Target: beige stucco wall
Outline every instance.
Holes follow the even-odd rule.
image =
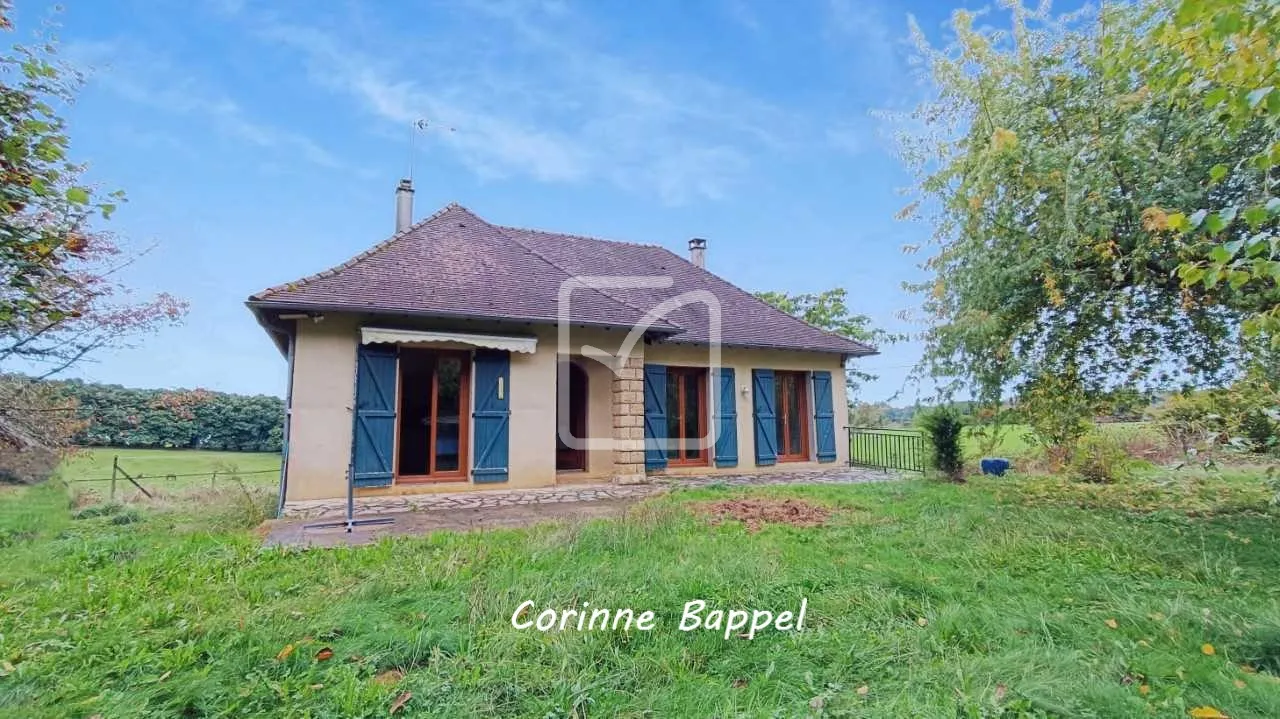
[[[509,481],[502,486],[510,488],[549,486],[556,482],[555,457],[555,439],[557,354],[541,333],[536,352],[532,354],[512,354],[511,367],[509,452],[510,456]]]
[[[344,497],[347,466],[350,458],[356,351],[360,318],[331,314],[323,322],[299,321],[296,334],[288,472],[287,501]],[[409,492],[457,491],[470,488],[523,488],[554,485],[558,478],[555,468],[555,431],[558,348],[556,327],[501,327],[504,332],[536,335],[539,340],[536,354],[512,354],[510,391],[510,477],[507,483],[489,485],[455,482],[358,490],[360,496]],[[750,386],[751,369],[806,370],[826,369],[832,372],[839,463],[847,459],[845,395],[845,378],[837,354],[728,349],[721,352],[721,364],[736,369],[739,461],[736,468],[705,467],[669,470],[674,473],[732,473],[787,470],[823,466],[816,463],[786,463],[773,468],[755,467]],[[612,437],[611,370],[594,360],[577,358],[588,371],[588,426],[591,437]],[[646,363],[708,367],[708,349],[674,345],[651,345],[643,348]],[[626,333],[614,331],[575,329],[570,337],[570,358],[580,354],[583,343],[611,352],[616,352]],[[587,472],[560,475],[561,482],[609,478],[614,468],[612,450],[602,448],[589,451]]]
[[[287,501],[345,496],[347,471],[351,451],[356,351],[356,323],[354,317],[330,316],[318,324],[305,319],[296,325],[287,476]]]

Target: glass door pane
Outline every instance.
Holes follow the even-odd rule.
[[[430,357],[419,352],[407,351],[401,353],[400,365],[398,449],[398,474],[404,476],[419,476],[428,474],[431,423],[432,385],[432,363]]]
[[[434,465],[434,472],[455,472],[460,469],[461,451],[462,362],[457,356],[445,356],[439,358],[436,364],[435,440]]]
[[[805,389],[804,373],[788,372],[777,372],[775,376],[775,427],[777,434],[777,448],[779,456],[794,458],[802,458],[805,453],[804,433],[805,429],[805,408],[806,402],[803,393]]]
[[[801,395],[804,387],[799,375],[788,374],[787,421],[788,455],[798,456],[803,454]]]
[[[784,456],[788,454],[787,422],[786,411],[787,405],[786,374],[779,372],[775,374],[775,402],[774,406],[776,439],[777,445],[776,449],[778,454]]]
[[[670,459],[676,459],[680,457],[678,450],[678,441],[681,436],[681,423],[682,415],[680,409],[680,375],[668,369],[666,388],[666,437],[669,441],[666,446]]]
[[[684,385],[683,390],[684,405],[682,411],[684,421],[683,456],[687,459],[696,459],[702,455],[699,449],[700,437],[700,415],[701,411],[699,385],[700,375],[693,372],[680,374],[681,381]]]

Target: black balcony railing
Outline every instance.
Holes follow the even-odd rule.
[[[917,430],[861,427],[849,427],[849,465],[888,470],[892,469],[919,472],[925,472],[925,446],[923,434]]]

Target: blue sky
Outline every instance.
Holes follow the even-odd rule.
[[[98,357],[71,373],[88,379],[148,387],[197,386],[226,391],[280,394],[285,362],[242,304],[250,293],[339,263],[387,236],[393,225],[393,187],[408,167],[410,122],[424,116],[432,126],[418,142],[415,177],[417,218],[455,200],[493,222],[665,245],[683,254],[689,236],[709,238],[708,268],[747,289],[801,292],[846,286],[856,308],[891,330],[909,330],[894,315],[918,304],[899,284],[920,274],[901,246],[925,240],[926,229],[894,220],[908,179],[894,154],[890,128],[872,112],[909,109],[923,91],[909,64],[908,14],[931,36],[939,37],[951,3],[838,0],[656,0],[642,4],[621,0],[462,0],[290,2],[125,0],[111,3],[71,0],[56,14],[51,5],[19,0],[19,39],[53,16],[64,57],[90,71],[90,81],[69,115],[73,156],[90,164],[89,180],[130,197],[108,226],[133,248],[152,247],[125,278],[139,292],[171,291],[192,304],[184,326],[141,339],[134,348]],[[861,362],[883,377],[862,395],[874,401],[897,393],[920,348],[905,343]]]

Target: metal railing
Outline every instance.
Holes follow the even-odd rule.
[[[925,472],[925,446],[923,434],[917,430],[862,427],[849,427],[849,465],[888,470],[892,469],[919,472]]]

